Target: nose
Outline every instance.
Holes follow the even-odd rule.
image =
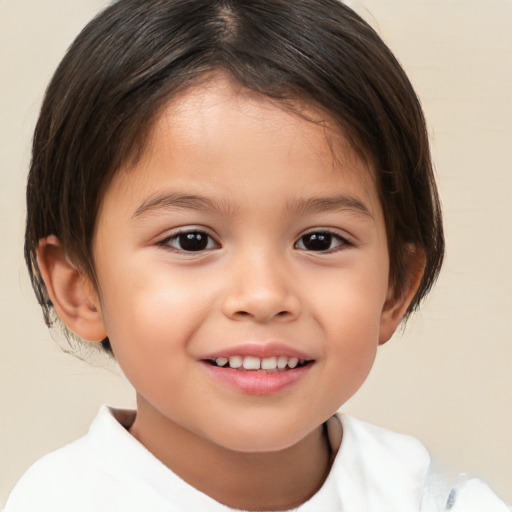
[[[273,321],[288,322],[294,320],[300,315],[301,305],[299,298],[295,290],[296,285],[285,264],[276,255],[260,253],[245,257],[242,256],[232,263],[230,282],[224,298],[222,307],[224,315],[234,320],[240,320],[249,319],[255,322],[262,323]]]

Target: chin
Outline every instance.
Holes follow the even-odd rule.
[[[290,428],[290,425],[282,426],[277,425],[273,426],[260,419],[258,422],[250,426],[252,428],[241,428],[234,425],[228,430],[229,434],[229,439],[224,438],[226,431],[223,432],[222,438],[213,439],[213,437],[209,436],[212,441],[225,448],[233,451],[245,453],[263,453],[276,452],[288,449],[300,442],[312,432],[311,430],[304,430],[299,432],[295,429]]]

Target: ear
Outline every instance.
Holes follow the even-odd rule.
[[[91,281],[76,268],[68,258],[62,245],[56,236],[52,235],[41,240],[37,249],[37,261],[50,298],[57,314],[66,327],[81,338],[88,341],[100,341],[107,337],[102,317],[98,295]]]
[[[406,284],[404,287],[403,293],[397,296],[392,285],[389,286],[388,293],[381,317],[380,327],[379,346],[385,343],[389,340],[396,330],[413,299],[418,289],[422,279],[425,267],[425,258],[423,252],[412,248],[409,259]]]

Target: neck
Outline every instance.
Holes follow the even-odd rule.
[[[192,486],[219,502],[232,508],[252,511],[263,510],[267,511],[286,510],[296,507],[310,498],[322,485],[329,471],[331,462],[331,449],[323,425],[317,428],[298,443],[286,449],[272,452],[240,452],[228,449],[194,434],[161,415],[142,399],[138,399],[138,415],[130,430],[131,434],[175,473]]]

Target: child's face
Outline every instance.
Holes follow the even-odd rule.
[[[157,123],[145,154],[133,168],[120,170],[108,188],[100,210],[94,241],[94,253],[103,322],[120,365],[136,389],[141,403],[138,422],[155,418],[171,427],[181,428],[223,447],[243,451],[277,450],[293,445],[321,424],[362,385],[372,365],[378,344],[390,337],[399,319],[391,311],[388,278],[389,260],[383,215],[371,173],[341,137],[326,139],[326,130],[222,79],[193,89],[169,105]],[[234,367],[242,356],[248,365],[262,358],[272,367],[281,356],[293,366],[295,357],[306,362],[293,369],[259,371],[213,366],[211,360],[231,357]],[[310,108],[307,115],[320,115]]]

